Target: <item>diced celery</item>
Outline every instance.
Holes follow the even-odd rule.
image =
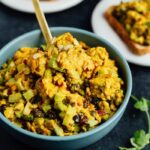
[[[69,70],[68,72],[71,79],[71,83],[77,84],[76,83],[82,84],[82,80],[81,80],[79,72],[75,70]]]
[[[53,127],[55,132],[56,132],[56,135],[60,136],[64,136],[64,133],[62,128],[58,126],[58,124],[53,120],[50,121]]]
[[[88,123],[90,127],[95,127],[93,126],[97,125],[98,122],[93,118],[92,120],[92,118],[88,120]]]
[[[1,93],[2,95],[0,96],[4,97],[8,97],[8,89],[6,89]]]
[[[9,103],[14,103],[19,102],[19,101],[22,97],[21,93],[16,93],[9,95],[9,97],[8,99]]]
[[[1,100],[0,98],[0,106],[6,105],[6,100],[4,99]]]
[[[51,45],[48,47],[48,51],[51,51],[51,55],[54,57],[57,57],[58,55],[58,50],[55,45]]]
[[[22,112],[16,111],[15,114],[17,118],[21,118],[22,116]]]
[[[85,94],[85,92],[84,91],[80,89],[79,92],[83,97]]]
[[[27,75],[30,74],[30,69],[31,68],[27,67],[25,68],[25,72],[23,72]]]
[[[74,128],[75,126],[75,133],[77,133],[81,130],[80,129],[79,125],[75,124]]]
[[[48,77],[52,78],[52,73],[50,69],[47,69],[45,72],[44,77]]]
[[[9,119],[14,119],[14,111],[12,107],[7,107],[4,112],[5,117]]]
[[[10,72],[8,70],[5,74],[5,80],[9,80],[11,77]]]
[[[28,101],[23,111],[24,116],[25,115],[29,115],[32,109],[31,106],[33,105],[29,102]]]
[[[49,60],[48,65],[48,67],[52,68],[60,72],[64,72],[64,71],[61,67],[60,69],[57,63],[57,57],[53,57]]]
[[[54,68],[52,69],[58,68],[57,59],[56,57],[53,57],[49,60],[48,65],[49,67]]]
[[[8,66],[8,70],[10,70],[10,69],[15,67],[15,65],[14,61],[10,61],[9,65]]]
[[[30,115],[24,115],[23,118],[24,120],[29,121],[33,121],[34,117],[32,114],[28,114]]]
[[[105,71],[106,70],[102,68],[102,70],[101,68],[98,72],[98,75],[105,74],[106,74]]]
[[[48,104],[45,104],[43,106],[42,104],[42,109],[46,114],[51,108],[52,107]]]
[[[59,113],[59,116],[62,118],[64,118],[65,114],[67,113],[63,111]]]
[[[4,78],[0,76],[0,85],[2,85],[4,81]]]
[[[23,101],[21,101],[15,105],[14,110],[21,111],[23,111],[24,107],[24,105]]]
[[[76,111],[77,110],[73,107],[69,105],[67,109],[67,111],[63,120],[63,126],[64,124],[67,128],[68,127],[72,124],[74,123],[73,118],[74,114],[75,116]]]
[[[16,85],[17,87],[20,91],[24,90],[24,87],[22,83],[22,79],[20,78],[16,81]]]
[[[18,72],[22,71],[26,66],[24,65],[26,64],[21,63],[23,64],[19,64],[17,67]]]
[[[32,98],[34,97],[34,93],[32,89],[29,89],[27,92],[23,93],[23,95],[26,100],[27,101],[28,101]]]
[[[47,46],[42,44],[40,47],[43,51],[47,50]]]
[[[15,82],[15,80],[16,79],[13,78],[9,79],[7,83],[12,84],[16,83]]]
[[[126,24],[126,26],[125,26],[127,31],[130,32],[131,28],[130,24]]]
[[[16,104],[14,108],[15,114],[17,118],[21,118],[22,116],[22,115],[24,108],[24,103],[22,102],[20,102]]]
[[[62,111],[66,111],[67,110],[67,106],[63,103],[64,98],[65,100],[65,95],[64,94],[59,92],[59,93],[56,94],[54,98],[55,102],[55,104],[54,104],[56,109],[58,109]]]

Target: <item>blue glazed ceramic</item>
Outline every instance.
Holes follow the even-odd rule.
[[[109,133],[118,122],[122,116],[125,110],[131,94],[132,84],[132,78],[131,74],[130,69],[126,61],[123,57],[117,50],[117,49],[108,42],[100,37],[99,37],[92,33],[82,30],[73,28],[63,27],[58,27],[54,28],[51,28],[52,34],[54,36],[56,36],[66,32],[70,32],[79,40],[81,40],[87,43],[88,45],[93,46],[98,46],[98,45],[106,47],[109,53],[111,58],[115,60],[119,68],[120,72],[119,72],[125,82],[126,87],[125,92],[125,97],[123,102],[116,113],[107,121],[90,131],[76,135],[64,137],[52,136],[47,136],[36,134],[20,128],[14,125],[8,120],[0,113],[0,125],[2,126],[11,134],[16,138],[21,141],[34,147],[43,149],[44,150],[69,150],[78,149],[89,145],[97,141]],[[0,65],[1,65],[6,62],[7,59],[11,58],[16,51],[17,50],[21,47],[37,46],[43,43],[43,38],[41,32],[38,30],[36,30],[23,35],[17,38],[11,42],[6,45],[0,52]]]

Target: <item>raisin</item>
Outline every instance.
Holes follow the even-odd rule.
[[[40,46],[40,48],[39,46],[37,50],[42,50],[44,49]]]
[[[67,133],[68,131],[67,127],[63,125],[62,126],[64,133]]]
[[[88,120],[87,116],[83,115],[81,117],[80,124],[82,125],[87,123],[88,121]]]
[[[11,89],[9,88],[7,92],[8,95],[11,95],[12,93]]]
[[[87,108],[89,103],[88,102],[86,99],[83,103],[83,107],[86,108]]]
[[[33,111],[32,112],[35,117],[40,117],[38,118],[44,117],[44,114],[41,110],[37,109],[33,109]]]
[[[98,76],[99,72],[97,71],[95,74],[95,76]]]
[[[57,71],[53,69],[51,69],[52,73],[52,76],[56,76]]]
[[[3,112],[5,111],[6,107],[6,105],[2,105],[1,107],[0,105],[0,112],[4,113]]]
[[[75,107],[75,102],[72,102],[69,104],[73,107]]]
[[[82,89],[85,90],[86,90],[87,87],[91,87],[90,86],[89,80],[85,79],[84,84],[83,82]]]
[[[26,65],[27,65],[27,61],[26,59],[22,62]]]
[[[67,96],[66,99],[63,100],[63,104],[67,105],[70,104],[70,100]]]
[[[65,79],[65,81],[68,77],[67,76],[67,69],[62,69],[64,70],[63,75],[63,76]]]
[[[81,117],[80,119],[80,115],[75,115],[73,118],[73,119],[75,122],[76,123],[80,123]]]
[[[97,105],[99,103],[100,99],[96,97],[93,97],[92,99],[92,103],[95,105]]]
[[[25,129],[27,128],[27,124],[25,120],[23,118],[19,118],[21,119],[18,119],[21,124],[22,124],[22,128]]]
[[[56,119],[57,117],[56,113],[52,110],[49,110],[47,113],[47,117],[50,119]]]
[[[87,116],[86,116],[83,114],[77,114],[79,115],[75,115],[73,118],[73,120],[76,121],[74,122],[79,124],[82,125],[86,124],[88,120]]]
[[[36,96],[32,98],[30,102],[33,103],[37,103],[43,100],[42,99],[39,95],[36,95]]]

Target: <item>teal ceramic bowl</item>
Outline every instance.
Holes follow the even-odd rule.
[[[132,86],[132,78],[130,69],[126,61],[122,55],[117,51],[117,49],[108,42],[102,38],[95,35],[95,34],[82,30],[73,28],[63,27],[58,27],[54,28],[51,28],[52,34],[54,36],[56,36],[66,32],[70,32],[79,40],[81,40],[87,43],[88,45],[93,46],[98,46],[98,45],[106,47],[106,48],[109,53],[111,58],[115,60],[119,68],[119,72],[125,82],[126,89],[125,90],[125,97],[122,104],[121,105],[115,114],[107,121],[95,128],[90,131],[76,135],[63,137],[53,136],[47,136],[36,134],[33,133],[18,127],[14,125],[8,120],[0,113],[0,125],[2,126],[11,134],[16,138],[21,141],[31,146],[45,150],[68,150],[79,149],[83,147],[87,146],[99,140],[111,131],[116,125],[122,116],[125,110],[130,97]],[[11,42],[6,45],[0,52],[0,65],[1,65],[6,62],[7,59],[11,58],[16,51],[17,50],[21,47],[31,46],[37,46],[43,43],[44,41],[41,32],[37,30],[25,34],[17,38]]]

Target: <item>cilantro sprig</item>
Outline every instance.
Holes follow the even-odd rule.
[[[150,100],[149,100],[145,98],[143,98],[139,99],[134,96],[132,96],[132,100],[133,99],[137,102],[134,104],[134,108],[135,108],[145,113],[147,119],[148,129],[147,133],[142,129],[143,130],[139,130],[134,133],[133,137],[130,138],[130,142],[132,146],[131,148],[119,147],[120,150],[141,150],[147,146],[149,143],[150,145],[150,116],[149,112],[150,108]]]

